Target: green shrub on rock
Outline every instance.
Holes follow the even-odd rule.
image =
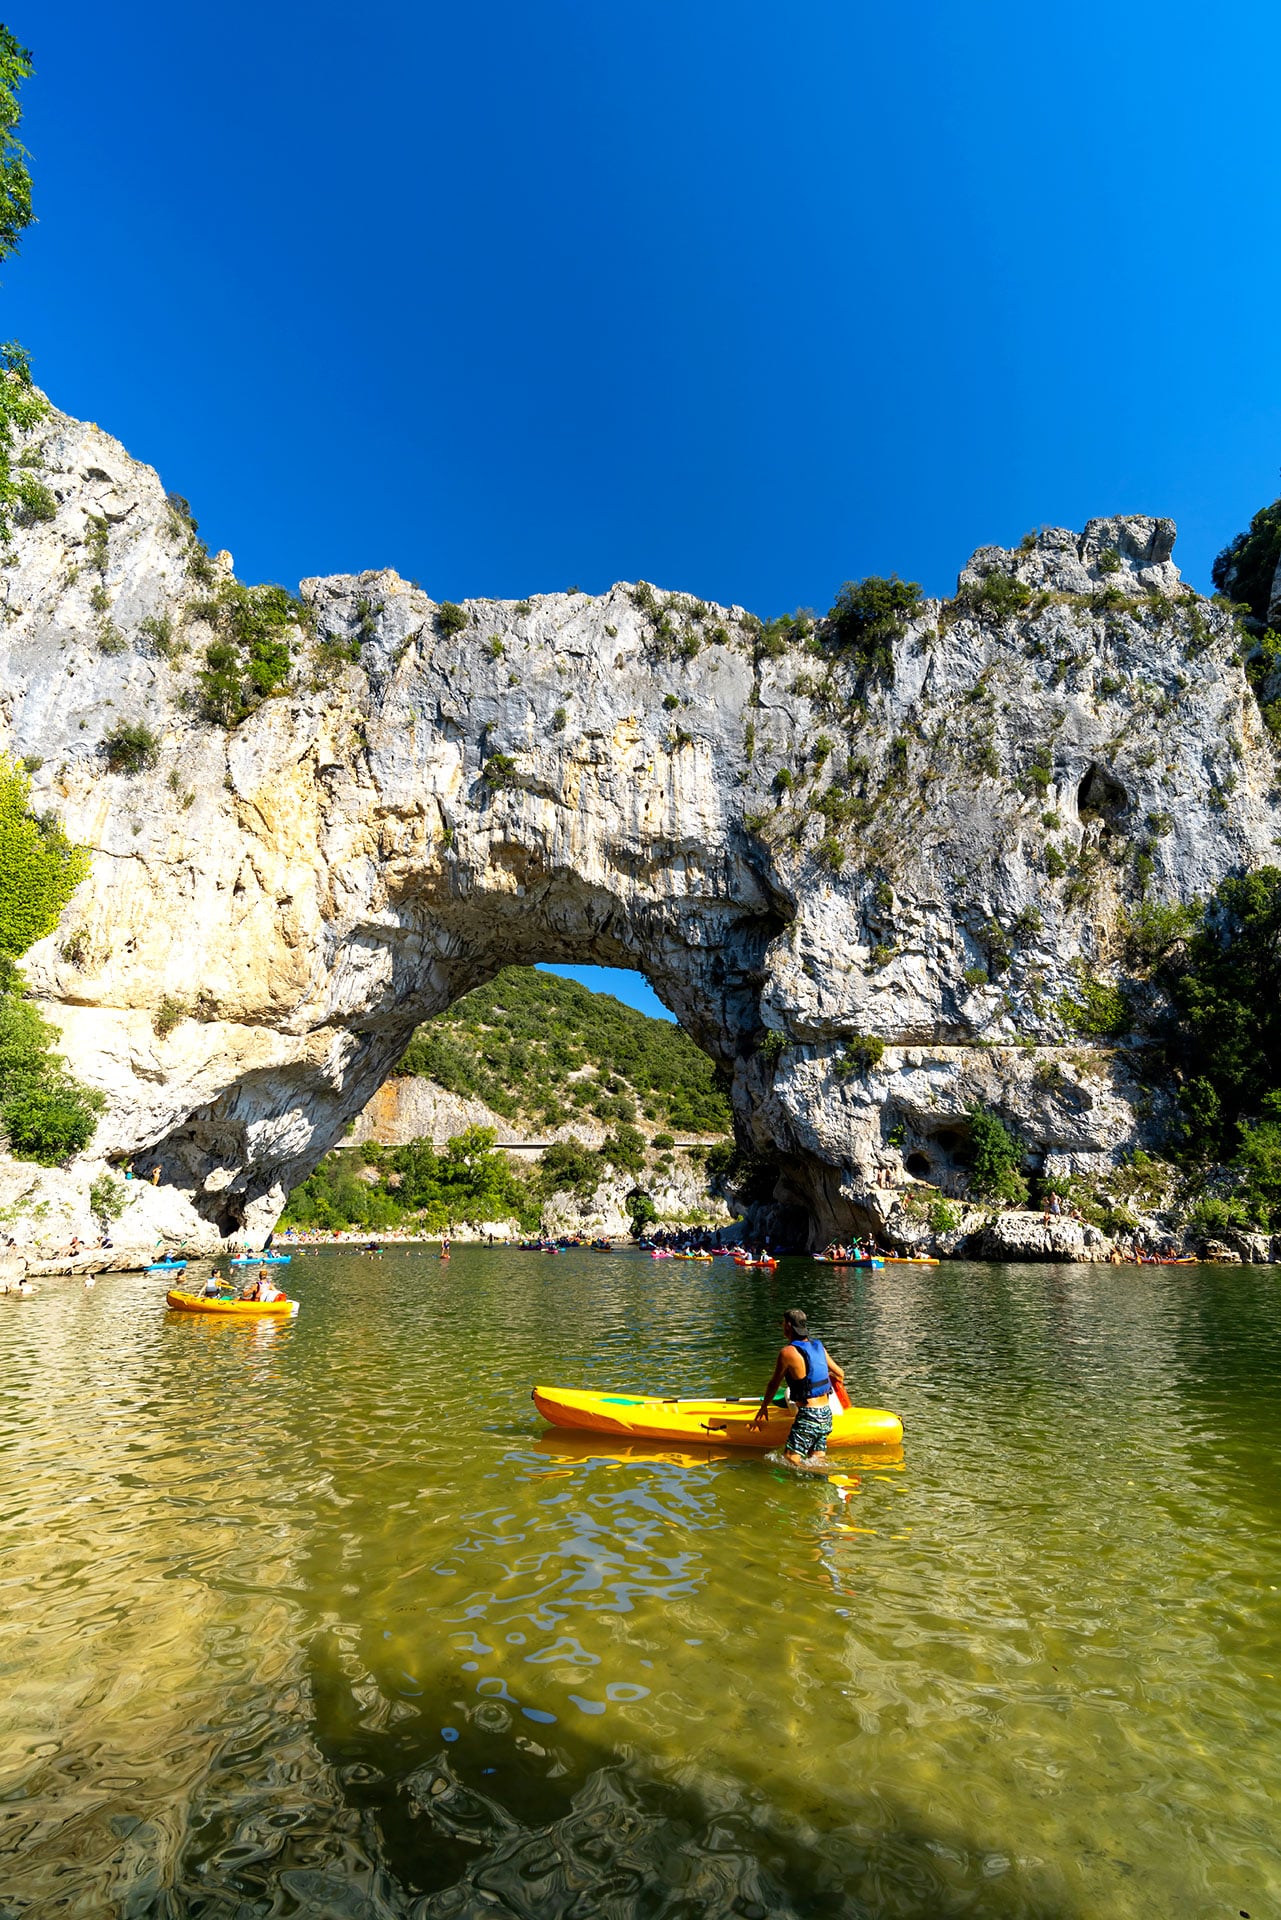
[[[922,605],[923,595],[918,583],[901,581],[896,575],[888,577],[869,576],[859,582],[847,582],[840,590],[827,617],[827,636],[830,644],[839,652],[852,656],[866,671],[887,675],[893,668],[893,644],[905,634],[909,617]]]
[[[192,606],[191,613],[213,625],[216,637],[207,648],[199,678],[201,712],[213,724],[229,728],[236,726],[264,700],[284,690],[290,678],[294,648],[299,632],[310,626],[310,612],[278,585],[247,586],[226,582],[212,598]]]
[[[154,766],[158,757],[159,739],[148,727],[140,723],[121,723],[105,737],[103,743],[108,766],[112,772],[133,776]]]
[[[1006,1201],[1017,1206],[1027,1200],[1027,1183],[1021,1171],[1023,1154],[1020,1144],[995,1113],[977,1103],[968,1109],[973,1157],[970,1174],[970,1183],[975,1193],[983,1198]]]

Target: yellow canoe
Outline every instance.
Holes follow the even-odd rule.
[[[266,1316],[289,1316],[299,1312],[299,1302],[289,1299],[267,1302],[236,1299],[226,1300],[174,1290],[167,1293],[167,1304],[172,1308],[183,1311],[257,1317]]]
[[[538,1412],[554,1427],[619,1436],[708,1445],[766,1449],[779,1447],[785,1440],[795,1415],[791,1409],[771,1405],[761,1427],[751,1426],[760,1401],[754,1398],[720,1399],[687,1399],[591,1392],[536,1385],[531,1394]],[[896,1414],[886,1410],[853,1407],[835,1415],[829,1448],[898,1444],[902,1438],[902,1423]]]

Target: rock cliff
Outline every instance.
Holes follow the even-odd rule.
[[[136,1203],[134,1231],[204,1240],[265,1232],[293,1185],[371,1099],[418,1023],[508,963],[572,960],[642,968],[694,1039],[728,1070],[741,1139],[778,1159],[781,1199],[806,1214],[816,1238],[884,1215],[883,1176],[963,1180],[971,1103],[995,1107],[1025,1142],[1029,1167],[1098,1168],[1155,1133],[1162,1105],[1119,1054],[1070,1033],[1063,1010],[1122,965],[1124,915],[1140,898],[1185,902],[1272,854],[1279,823],[1273,755],[1242,667],[1232,618],[1179,583],[1170,521],[1121,517],[975,554],[952,602],[923,602],[868,647],[640,586],[444,608],[390,571],[307,581],[285,627],[288,680],[231,728],[213,722],[212,645],[270,686],[248,618],[227,612],[231,557],[206,558],[154,474],[98,429],[54,413],[24,448],[57,511],[18,530],[0,577],[0,746],[33,765],[36,796],[94,856],[57,933],[30,951],[25,970],[77,1076],[109,1097],[90,1155],[64,1171],[0,1162],[0,1200],[15,1231],[53,1236],[87,1228],[84,1193],[106,1160],[129,1156],[161,1177]],[[122,753],[122,722],[145,733]]]

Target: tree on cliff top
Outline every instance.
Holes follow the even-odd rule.
[[[26,164],[27,153],[15,134],[22,114],[17,94],[22,82],[34,73],[32,57],[6,26],[0,23],[0,261],[16,251],[22,232],[33,220],[30,173]]]
[[[0,262],[16,252],[23,230],[33,221],[30,174],[26,164],[26,152],[15,134],[22,115],[17,90],[34,71],[30,53],[20,44],[6,26],[0,25]],[[11,475],[11,455],[14,433],[28,431],[47,411],[47,405],[33,387],[27,353],[15,341],[0,345],[0,539],[8,540],[10,507],[31,495],[33,484],[31,475],[16,483]]]
[[[1252,618],[1260,626],[1267,626],[1273,583],[1281,557],[1281,500],[1277,500],[1254,515],[1249,529],[1241,533],[1219,553],[1213,564],[1212,577],[1215,587],[1235,601],[1249,607]]]

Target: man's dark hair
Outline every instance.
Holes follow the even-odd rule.
[[[794,1334],[802,1338],[807,1336],[808,1321],[806,1311],[799,1309],[790,1309],[785,1312],[784,1318],[786,1324]]]

